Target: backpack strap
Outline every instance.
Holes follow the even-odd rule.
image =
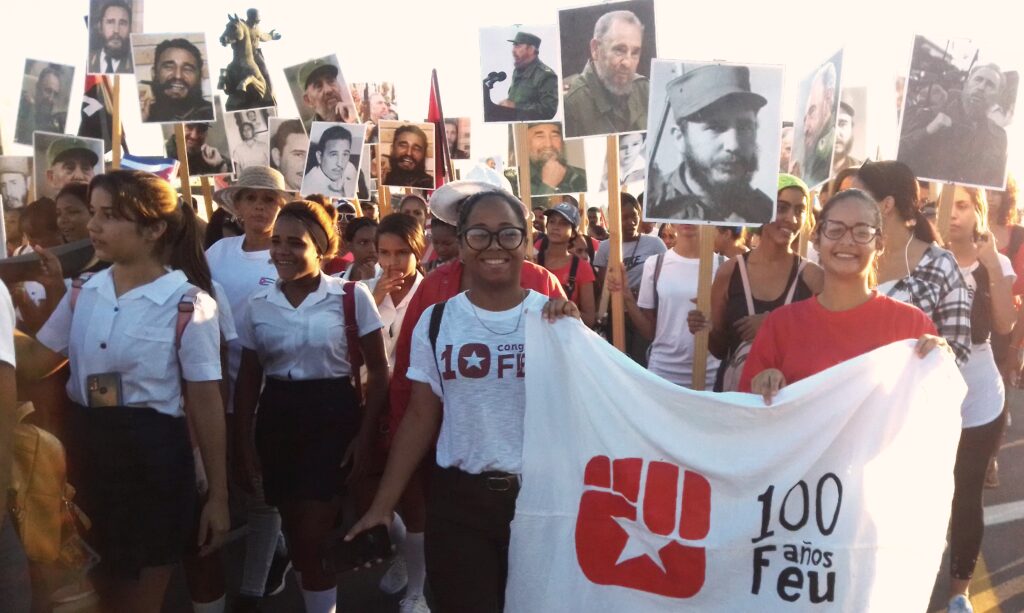
[[[184,332],[192,317],[195,310],[195,306],[200,290],[198,287],[192,286],[182,297],[178,304],[178,312],[175,329],[175,343],[176,349],[180,350],[182,337]]]
[[[444,312],[447,300],[434,304],[430,317],[428,331],[428,337],[430,341],[432,352],[435,358],[435,366],[437,370],[441,387],[443,392],[443,376],[441,372],[437,358],[437,341]]]
[[[83,273],[72,280],[69,300],[71,309],[73,312],[77,302],[78,298],[85,283],[89,281],[94,274],[95,273]]]
[[[752,316],[756,314],[753,302],[752,295],[747,268],[746,269],[745,254],[740,254],[737,258],[737,267],[740,273],[746,304],[748,311],[748,315]]]
[[[577,275],[580,259],[578,256],[574,255],[572,257],[569,274],[567,282],[563,287],[568,300],[572,300],[572,297],[575,290],[576,275]]]
[[[665,251],[656,255],[656,260],[653,281],[654,303],[654,310],[657,311],[659,306],[658,283],[664,261]]]
[[[362,398],[361,379],[359,370],[364,362],[359,343],[358,324],[356,315],[355,294],[357,281],[346,281],[343,285],[342,303],[349,360],[353,372],[352,379],[357,393],[357,397]]]

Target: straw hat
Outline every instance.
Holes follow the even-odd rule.
[[[293,198],[295,193],[288,190],[283,176],[279,171],[266,166],[249,166],[241,170],[237,180],[233,185],[217,191],[214,195],[214,199],[219,205],[236,215],[233,199],[241,189],[268,190],[278,192],[287,199]]]

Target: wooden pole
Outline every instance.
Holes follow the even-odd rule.
[[[803,258],[806,258],[808,250],[808,245],[811,229],[811,223],[805,223],[800,233],[798,243],[798,255]],[[813,215],[814,204],[818,194],[815,190],[810,190],[807,206],[808,215]]]
[[[208,221],[212,218],[214,207],[213,191],[212,186],[210,183],[209,177],[205,176],[200,176],[200,182],[205,205],[206,219]]]
[[[392,213],[391,198],[390,190],[387,186],[379,185],[378,188],[378,194],[380,213],[382,218]]]
[[[121,164],[121,142],[122,138],[120,112],[120,75],[114,75],[113,79],[112,94],[112,134],[111,138],[112,156],[112,168],[115,170],[119,169]]]
[[[706,314],[711,314],[711,288],[713,277],[714,246],[716,231],[716,227],[704,224],[700,229],[700,256],[698,284],[697,309]],[[707,370],[709,330],[705,330],[698,333],[695,337],[695,349],[691,387],[695,390],[704,390]]]
[[[952,210],[955,198],[955,191],[956,185],[952,183],[947,183],[942,185],[941,194],[938,201],[936,220],[939,232],[944,243],[948,243],[949,237],[949,230]]]
[[[188,163],[184,127],[183,123],[174,123],[177,157],[179,161],[179,176],[181,184],[181,194],[188,206],[191,206],[191,201],[192,197],[190,181],[190,173]]]
[[[527,138],[527,124],[515,124],[515,142],[518,170],[520,199],[532,213],[531,183],[531,174]],[[532,223],[527,223],[527,259],[534,260],[534,236]]]
[[[356,217],[364,217],[361,205],[357,197],[352,197],[351,202],[355,210]]]
[[[622,267],[622,261],[621,199],[618,176],[618,139],[616,135],[607,136],[607,151],[606,156],[608,169],[607,173],[608,199],[609,253],[608,269]],[[610,296],[612,331],[612,343],[619,350],[625,352],[626,348],[625,337],[625,314],[623,297],[621,293],[615,293]],[[631,291],[628,282],[628,276],[623,269],[622,285],[623,291]]]
[[[589,226],[589,221],[586,212],[587,207],[586,204],[586,194],[582,191],[578,197],[578,201],[580,217],[580,223],[579,232],[584,238],[588,238]]]

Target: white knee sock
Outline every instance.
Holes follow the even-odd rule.
[[[393,513],[392,517],[392,521],[389,534],[392,544],[396,546],[400,545],[404,540],[406,536],[407,530],[406,526],[401,518],[397,513]]]
[[[194,613],[224,613],[225,609],[225,596],[222,595],[219,599],[211,602],[205,603],[192,602]]]
[[[423,593],[426,576],[424,545],[424,533],[408,531],[400,547],[400,553],[406,559],[408,582],[405,594],[407,598],[414,595],[419,595]]]
[[[322,591],[313,591],[302,589],[302,595],[305,606],[306,613],[335,613],[337,605],[337,587]]]

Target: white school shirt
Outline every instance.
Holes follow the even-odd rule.
[[[213,291],[213,296],[217,303],[217,311],[220,330],[221,335],[224,341],[229,343],[238,338],[237,330],[233,312],[225,290],[223,286],[215,280],[211,280]]]
[[[397,342],[403,326],[406,312],[412,297],[423,279],[422,275],[417,272],[410,290],[397,306],[389,293],[378,307],[383,327],[383,333],[386,351],[388,358],[389,370],[393,369],[395,364]],[[372,295],[372,293],[380,279],[380,275],[366,283]]]
[[[114,372],[121,375],[124,406],[150,407],[161,413],[177,417],[183,415],[183,397],[180,380],[201,382],[221,380],[220,333],[216,301],[202,290],[196,298],[194,312],[182,335],[180,350],[175,345],[179,303],[186,292],[192,288],[183,271],[174,270],[149,283],[116,297],[110,268],[94,274],[83,286],[73,310],[70,303],[71,293],[67,293],[36,337],[44,346],[69,357],[70,371],[67,392],[73,403],[88,405],[86,382],[88,375]]]
[[[277,278],[277,270],[270,261],[269,250],[245,251],[242,248],[244,236],[223,238],[207,249],[206,254],[213,280],[222,285],[234,319],[236,328],[241,329],[241,322],[245,319],[248,300],[256,291],[273,285]],[[228,400],[226,409],[228,413],[233,413],[234,387],[240,365],[242,348],[235,335],[234,339],[228,339]]]
[[[454,467],[474,475],[489,471],[520,473],[522,469],[523,423],[525,411],[525,313],[540,311],[548,300],[546,296],[531,290],[522,304],[505,311],[496,312],[480,309],[472,305],[464,292],[447,301],[437,339],[437,352],[435,357],[429,338],[429,324],[434,305],[425,310],[414,328],[407,377],[411,380],[429,384],[436,395],[443,399],[444,411],[437,446],[436,462],[442,467]],[[444,372],[443,384],[439,372]]]
[[[249,300],[248,315],[239,328],[239,339],[242,345],[258,354],[265,376],[286,380],[309,380],[338,378],[352,375],[348,352],[343,305],[344,281],[321,273],[318,288],[310,293],[298,307],[293,307],[282,292],[279,283],[255,293]],[[358,328],[358,336],[362,337],[383,327],[373,297],[364,284],[356,283],[355,288],[355,311]]]
[[[990,342],[971,344],[970,360],[960,369],[969,389],[961,407],[962,427],[967,428],[985,425],[999,417],[1003,409],[1005,398],[1005,390],[1003,380],[996,363]],[[973,273],[981,264],[977,261],[969,267],[960,267],[972,304],[977,288],[977,282]],[[1002,254],[997,254],[1003,275],[1012,281],[1017,277],[1009,258]],[[991,321],[991,314],[984,314]]]
[[[691,300],[697,298],[700,259],[683,258],[672,250],[665,252],[657,289],[658,296],[656,329],[648,360],[648,370],[677,385],[688,387],[692,385],[695,337],[690,333],[687,322],[688,312],[696,307]],[[654,276],[658,255],[644,261],[642,279],[637,304],[640,308],[655,309]],[[707,361],[705,389],[709,390],[713,387],[720,362],[709,353]],[[719,258],[714,257],[712,267],[712,278],[718,265]]]
[[[15,367],[16,365],[14,343],[14,333],[16,317],[12,299],[6,285],[0,280],[0,361]]]

